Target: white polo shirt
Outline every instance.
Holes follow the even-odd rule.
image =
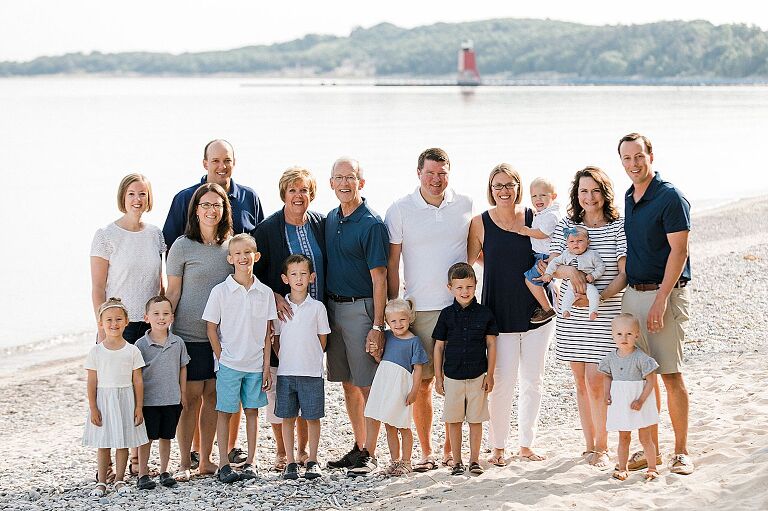
[[[401,244],[404,273],[405,297],[413,300],[416,311],[431,311],[440,310],[452,303],[454,299],[447,288],[447,272],[452,264],[466,261],[467,238],[472,215],[472,200],[468,196],[457,194],[450,188],[445,191],[443,202],[437,207],[429,204],[425,201],[418,187],[413,193],[395,201],[386,212],[385,220],[391,244]]]
[[[293,311],[293,317],[285,322],[278,320],[273,321],[275,334],[280,336],[279,364],[276,375],[323,377],[323,360],[324,354],[318,336],[331,333],[328,320],[326,309],[323,303],[308,296],[302,303],[297,305],[290,300],[290,294],[285,296]]]
[[[219,363],[231,369],[246,372],[261,372],[263,368],[264,345],[267,328],[267,322],[277,318],[276,307],[273,292],[256,278],[248,290],[236,282],[233,275],[229,275],[224,282],[217,285],[212,289],[202,317],[206,321],[217,324],[222,350]]]

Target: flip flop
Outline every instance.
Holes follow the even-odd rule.
[[[657,470],[653,470],[651,469],[646,471],[645,478],[646,481],[652,481],[658,478],[659,474]]]
[[[493,465],[499,467],[503,467],[507,465],[507,463],[503,455],[501,456],[493,456],[489,457],[487,461]]]
[[[422,473],[437,469],[438,467],[435,459],[431,457],[427,457],[416,464],[413,468],[413,472]]]
[[[448,455],[448,456],[443,458],[441,464],[442,466],[447,467],[454,467],[455,465],[452,455]]]
[[[530,455],[526,455],[518,454],[520,461],[526,461],[537,462],[546,460],[546,456],[539,455],[535,453],[531,453]]]

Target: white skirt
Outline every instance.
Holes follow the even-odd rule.
[[[406,398],[412,387],[412,374],[399,365],[385,360],[379,364],[371,387],[364,413],[365,417],[371,418],[401,429],[410,428],[412,423],[412,405],[406,407]]]
[[[611,385],[611,405],[608,405],[606,427],[607,431],[633,431],[653,425],[658,423],[658,412],[656,405],[655,397],[653,393],[646,399],[640,410],[632,410],[630,404],[641,396],[645,381],[620,381],[612,380]]]
[[[139,426],[134,426],[135,397],[133,387],[122,387],[118,388],[97,388],[97,405],[102,417],[102,426],[95,426],[90,419],[90,410],[86,415],[85,428],[83,438],[83,445],[96,448],[128,448],[137,447],[148,442],[145,425],[143,421]]]

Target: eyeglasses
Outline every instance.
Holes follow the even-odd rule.
[[[212,208],[215,210],[219,211],[223,210],[224,206],[223,203],[216,203],[202,202],[197,205],[205,210],[208,210]]]
[[[358,177],[354,175],[349,175],[351,176],[333,176],[333,180],[338,183],[345,182],[354,182],[358,180]]]
[[[497,184],[491,185],[491,188],[496,191],[500,191],[503,189],[511,190],[515,190],[519,187],[517,183],[507,183],[505,184]]]

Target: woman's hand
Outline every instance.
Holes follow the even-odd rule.
[[[551,256],[546,258],[538,260],[536,264],[537,269],[540,274],[543,275],[545,274],[548,264],[548,263],[551,258]]]
[[[95,408],[91,408],[90,413],[90,420],[92,424],[98,427],[102,427],[102,417],[100,413],[99,409],[94,407]]]
[[[587,282],[585,274],[574,267],[562,265],[558,269],[557,273],[562,272],[569,281],[575,294],[580,295],[585,295],[586,293]]]
[[[275,298],[275,302],[277,310],[278,320],[285,322],[293,318],[293,312],[291,307],[287,300],[281,295],[277,293],[274,293]]]
[[[575,299],[573,305],[574,307],[583,308],[588,307],[589,303],[586,294],[581,294],[575,293]]]

